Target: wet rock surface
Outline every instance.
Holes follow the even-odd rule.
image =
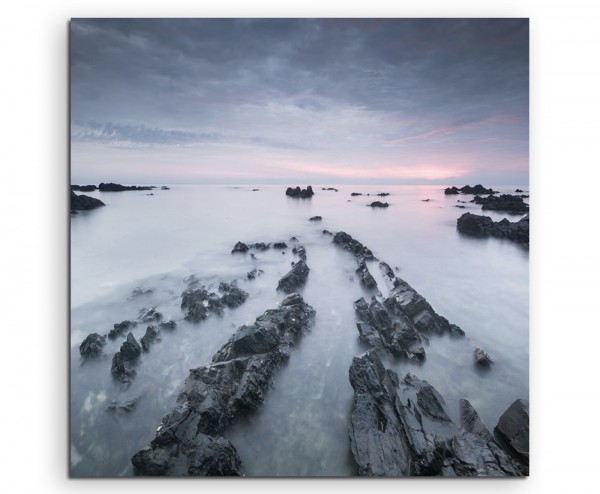
[[[464,331],[456,325],[452,324],[445,318],[437,314],[424,297],[422,296],[405,281],[400,278],[395,276],[390,266],[383,262],[379,265],[386,283],[390,289],[390,294],[384,303],[387,309],[394,314],[406,316],[413,323],[415,328],[421,333],[428,334],[447,334],[461,337],[465,335]]]
[[[385,368],[375,351],[369,351],[365,355],[354,358],[349,372],[350,382],[354,390],[354,403],[349,433],[352,453],[356,461],[358,476],[516,476],[521,475],[517,463],[482,431],[474,432],[479,419],[471,416],[472,431],[458,427],[448,418],[442,396],[428,383],[408,373],[401,382],[397,373]]]
[[[529,245],[529,215],[516,222],[511,222],[505,218],[495,223],[489,216],[477,215],[470,213],[466,213],[457,219],[457,229],[460,233],[477,237],[486,237],[491,236],[499,238],[505,238],[527,246]]]
[[[500,443],[507,446],[510,450],[516,454],[523,464],[528,468],[529,462],[529,401],[520,399],[512,403],[510,407],[502,414],[494,431],[495,436],[499,438]]]
[[[176,408],[164,418],[149,446],[137,452],[132,458],[136,475],[240,475],[241,462],[233,445],[221,436],[226,427],[241,417],[260,407],[278,369],[288,358],[292,346],[308,329],[314,318],[314,310],[297,294],[291,294],[282,301],[278,308],[269,310],[257,318],[252,326],[242,326],[214,356],[210,364],[191,370],[177,399]]]
[[[78,195],[71,191],[70,203],[70,207],[71,211],[81,211],[94,209],[105,205],[105,203],[98,199],[89,196],[83,195]]]
[[[83,359],[88,359],[97,358],[102,355],[103,349],[105,343],[106,337],[102,335],[96,333],[92,333],[86,337],[79,347],[80,354]]]
[[[279,280],[277,288],[285,293],[291,293],[300,289],[306,282],[310,270],[303,259],[294,264],[291,270]]]

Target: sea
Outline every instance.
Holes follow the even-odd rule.
[[[484,211],[471,201],[472,195],[444,195],[445,185],[345,185],[322,191],[332,185],[312,185],[315,195],[308,200],[285,196],[286,185],[168,185],[168,190],[109,192],[82,192],[103,201],[107,206],[70,216],[70,474],[75,477],[117,477],[134,475],[130,457],[151,442],[163,416],[170,412],[190,370],[208,364],[214,354],[240,326],[250,324],[267,309],[276,308],[285,295],[276,290],[278,280],[291,269],[291,262],[298,260],[291,250],[293,236],[306,248],[309,277],[300,293],[316,312],[314,325],[292,350],[290,359],[278,372],[260,410],[234,423],[224,434],[239,452],[244,475],[262,477],[341,477],[357,475],[348,434],[354,396],[347,374],[353,358],[369,349],[359,341],[353,302],[363,296],[367,301],[375,294],[362,287],[355,273],[356,258],[332,243],[332,236],[322,232],[346,232],[372,250],[377,259],[385,262],[429,302],[435,311],[466,332],[466,338],[430,336],[424,361],[388,360],[384,364],[402,376],[409,372],[433,385],[443,397],[448,415],[459,424],[459,399],[468,398],[490,431],[513,401],[529,397],[529,250],[518,244],[497,238],[471,238],[456,231],[457,218],[467,212],[516,221],[523,216]],[[103,357],[82,362],[78,347],[89,333],[107,334],[120,321],[137,319],[142,310],[153,307],[178,325],[174,331],[162,331],[160,340],[141,356],[135,378],[126,390],[110,376],[111,361],[124,339],[106,340]],[[212,292],[222,281],[235,283],[250,294],[245,304],[195,324],[183,320],[180,296],[192,274]],[[248,244],[286,242],[291,248],[231,254],[238,240]],[[487,372],[474,366],[473,350],[481,346],[494,361]],[[389,293],[375,261],[367,263],[384,297]],[[134,409],[126,413],[109,407],[133,398],[137,399]],[[528,185],[490,186],[501,193],[514,193],[518,187],[529,195]],[[148,324],[139,323],[132,331],[139,341]],[[367,206],[375,200],[390,203],[386,209]],[[246,275],[255,267],[259,275],[253,280]],[[322,221],[308,221],[318,214]]]

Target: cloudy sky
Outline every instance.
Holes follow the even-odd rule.
[[[76,19],[71,21],[71,183],[98,183],[104,181],[127,183],[306,183],[324,184],[369,183],[528,184],[529,142],[529,22],[525,19],[264,19],[139,19]]]

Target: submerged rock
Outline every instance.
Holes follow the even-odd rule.
[[[389,207],[389,205],[387,202],[383,203],[379,201],[376,201],[368,205],[368,206],[372,207],[385,208]]]
[[[448,417],[442,397],[430,384],[408,373],[401,382],[396,372],[385,369],[380,359],[373,350],[362,356],[354,358],[349,372],[350,382],[354,390],[354,401],[349,432],[352,453],[356,461],[358,476],[520,476],[516,462],[485,435],[459,429]]]
[[[457,230],[462,234],[481,237],[493,236],[499,238],[505,238],[527,246],[529,245],[529,215],[527,215],[517,222],[511,222],[505,218],[495,223],[489,216],[476,215],[470,213],[466,213],[457,219]]]
[[[121,402],[114,400],[107,406],[107,410],[120,413],[131,413],[136,407],[139,400],[139,397],[136,396]]]
[[[300,260],[294,265],[290,271],[279,280],[277,288],[285,293],[291,293],[300,289],[306,282],[310,270],[304,260]]]
[[[302,261],[306,262],[307,257],[306,256],[306,251],[304,246],[300,245],[297,246],[296,246],[292,249],[292,253],[298,255]]]
[[[273,248],[280,249],[284,249],[288,248],[288,245],[284,242],[276,242],[273,244]]]
[[[284,299],[277,309],[268,310],[250,326],[242,326],[214,356],[209,365],[191,370],[177,401],[177,407],[163,418],[162,422],[149,446],[137,452],[132,459],[136,475],[236,475],[240,473],[240,459],[232,444],[221,436],[226,427],[249,412],[260,407],[278,369],[289,356],[290,349],[308,328],[314,317],[314,310],[304,302],[300,294],[291,294]]]
[[[286,191],[286,195],[291,197],[298,198],[311,198],[314,194],[312,187],[309,185],[306,189],[302,189],[298,186],[294,188],[288,187]]]
[[[89,196],[83,195],[77,195],[71,190],[70,207],[70,211],[76,211],[89,210],[94,209],[98,207],[105,206],[105,203],[104,203],[98,199]]]
[[[251,280],[254,279],[264,273],[264,271],[256,268],[253,268],[252,270],[247,273],[247,279]]]
[[[79,349],[82,359],[96,358],[102,355],[103,349],[105,342],[106,337],[102,335],[96,333],[92,333],[87,336],[80,345]]]

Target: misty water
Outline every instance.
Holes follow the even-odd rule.
[[[276,307],[285,295],[276,291],[277,281],[288,272],[294,259],[289,238],[295,236],[305,246],[310,273],[301,295],[317,311],[314,325],[293,349],[288,363],[278,371],[260,411],[235,423],[223,434],[235,445],[247,476],[339,476],[356,475],[348,435],[353,393],[347,374],[352,358],[368,350],[359,340],[353,302],[362,296],[369,300],[373,293],[362,288],[354,272],[357,263],[349,253],[332,244],[332,238],[321,231],[345,231],[370,248],[378,259],[386,262],[430,303],[436,312],[464,330],[467,338],[430,337],[424,363],[393,360],[384,362],[402,376],[409,371],[431,383],[444,397],[449,416],[458,423],[458,399],[467,397],[491,431],[502,413],[516,398],[529,398],[529,340],[528,335],[529,251],[509,240],[467,238],[456,231],[456,219],[465,212],[482,214],[480,206],[468,203],[457,209],[457,199],[469,201],[473,196],[444,196],[444,186],[340,186],[337,193],[312,184],[316,194],[311,200],[286,197],[285,186],[172,185],[170,190],[83,193],[106,202],[105,207],[71,216],[71,473],[75,476],[133,476],[131,456],[151,441],[162,417],[174,408],[177,395],[190,369],[205,365],[241,324],[250,324],[267,309]],[[142,354],[131,386],[125,392],[110,374],[111,361],[124,339],[106,340],[103,358],[82,363],[78,346],[89,333],[107,334],[116,322],[135,320],[143,307],[156,307],[166,319],[178,322],[174,332],[162,331],[160,341]],[[216,291],[220,281],[236,283],[250,295],[245,304],[196,324],[185,322],[180,305],[186,277],[193,274],[209,289]],[[286,241],[291,248],[242,254],[230,254],[237,241],[248,243]],[[473,348],[481,345],[495,361],[490,371],[482,372],[473,365]],[[138,396],[136,408],[129,413],[110,411],[108,405]],[[389,293],[374,261],[369,266],[384,297]],[[514,222],[523,216],[484,212],[495,220],[507,217]],[[391,204],[383,210],[366,205],[379,198]],[[132,331],[139,341],[148,324],[139,323]],[[264,273],[251,281],[246,274],[255,267]],[[493,187],[503,193],[513,193],[517,185]],[[321,222],[307,221],[316,214],[324,217]],[[373,197],[377,192],[390,192],[386,198]],[[351,192],[371,193],[351,198]],[[137,288],[150,293],[133,295]]]

